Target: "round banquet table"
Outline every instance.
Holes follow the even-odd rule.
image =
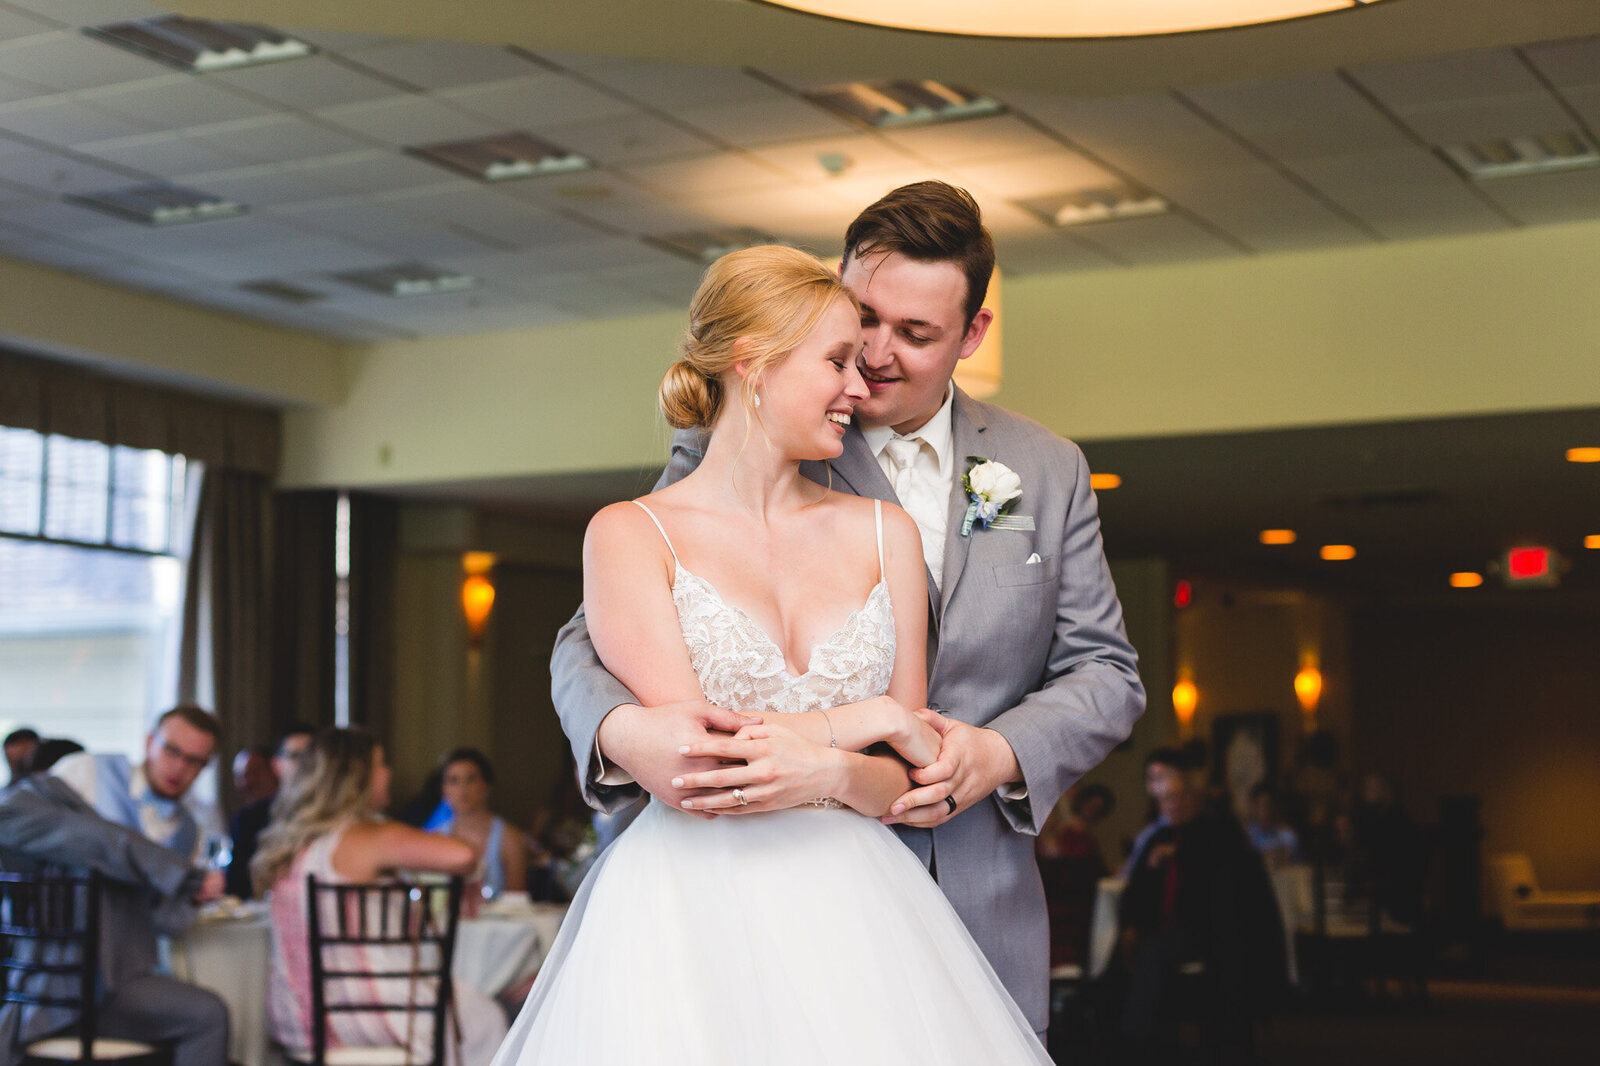
[[[565,905],[547,903],[484,905],[478,916],[462,919],[459,924],[452,971],[455,978],[491,996],[497,996],[535,974],[549,951],[567,909]]]

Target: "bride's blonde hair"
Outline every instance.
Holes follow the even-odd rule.
[[[835,274],[813,256],[791,247],[764,245],[728,253],[710,266],[693,300],[681,358],[667,370],[659,389],[659,403],[667,422],[675,428],[712,427],[725,401],[723,378],[740,360],[749,364],[740,392],[744,406],[751,410],[762,373],[792,352],[817,326],[836,300],[842,297],[859,309],[856,299]]]

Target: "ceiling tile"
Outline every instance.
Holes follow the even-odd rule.
[[[136,0],[5,0],[9,5],[41,15],[66,26],[80,26],[99,25],[112,22],[155,17],[168,13],[167,10]]]
[[[691,109],[734,103],[756,96],[765,96],[775,91],[766,83],[739,70],[658,62],[640,62],[585,71],[585,76],[650,107],[675,113]]]
[[[261,119],[247,120],[189,130],[186,135],[227,154],[262,163],[283,163],[371,150],[373,145],[369,142],[293,115],[275,115]]]
[[[580,276],[553,275],[541,279],[533,292],[538,299],[576,313],[595,318],[606,318],[657,312],[669,308],[665,301],[590,277]]]
[[[63,236],[74,237],[106,226],[108,218],[103,214],[58,199],[37,199],[39,200],[10,202],[0,207],[0,222],[25,229],[36,236]]]
[[[1577,39],[1524,46],[1521,51],[1557,89],[1600,86],[1600,37],[1586,37]]]
[[[328,191],[300,177],[301,169],[297,164],[263,165],[181,175],[180,183],[219,196],[223,196],[254,208],[328,199]]]
[[[708,222],[703,216],[662,196],[607,175],[588,173],[561,180],[553,178],[508,184],[505,190],[507,195],[530,199],[553,209],[628,233],[664,233],[700,228]]]
[[[1237,249],[1181,215],[1163,215],[1101,223],[1075,228],[1074,235],[1112,253],[1116,258],[1136,266],[1175,262],[1184,260],[1239,256]]]
[[[1373,239],[1372,234],[1276,172],[1264,168],[1225,175],[1200,177],[1165,190],[1181,207],[1215,225],[1257,252],[1273,252],[1339,244],[1367,243]]]
[[[863,205],[849,206],[825,190],[784,185],[760,190],[739,191],[733,190],[680,198],[684,204],[721,226],[747,227],[770,233],[777,238],[800,241],[809,240],[825,240],[830,248],[839,241],[850,221]]]
[[[481,277],[490,278],[516,291],[532,292],[550,276],[637,265],[642,261],[659,261],[666,258],[664,254],[630,239],[599,237],[544,244],[530,250],[450,258],[449,266]]]
[[[1061,144],[1013,115],[999,115],[991,117],[948,122],[906,130],[887,129],[879,132],[889,141],[929,161],[949,165],[999,156],[1021,155],[1058,149]]]
[[[838,173],[861,174],[884,173],[901,173],[920,165],[920,161],[902,149],[875,135],[856,132],[846,132],[841,134],[788,143],[761,146],[751,150],[750,154],[804,182],[829,181],[834,178],[820,160],[824,157],[838,157],[843,167]]]
[[[8,182],[31,189],[42,195],[52,196],[93,191],[129,184],[133,179],[119,171],[95,166],[64,155],[37,149],[0,147],[0,173]]]
[[[1053,230],[1029,236],[997,239],[997,264],[1008,277],[1110,268],[1118,264],[1095,249],[1073,240],[1064,232]]]
[[[92,275],[100,275],[108,265],[120,259],[115,253],[55,237],[46,238],[25,236],[18,231],[0,229],[0,256],[27,261]]]
[[[1400,117],[1422,140],[1435,145],[1457,144],[1512,137],[1555,133],[1573,129],[1575,124],[1570,116],[1549,93],[1541,90],[1533,93],[1489,98],[1480,98],[1462,103],[1425,108],[1411,108],[1400,112]]]
[[[56,96],[42,99],[11,104],[0,107],[0,130],[8,131],[61,147],[150,131],[149,124],[131,121],[64,97]]]
[[[160,129],[176,129],[251,118],[272,113],[272,108],[213,83],[209,83],[187,74],[175,74],[160,78],[153,78],[137,84],[83,94],[80,99],[103,110]]]
[[[206,75],[218,82],[256,95],[292,109],[308,111],[396,95],[402,90],[388,82],[344,66],[325,55],[271,63]]]
[[[1592,87],[1566,89],[1562,95],[1583,120],[1591,131],[1600,130],[1600,84]]]
[[[4,104],[52,95],[54,91],[27,82],[0,77],[0,104]]]
[[[395,42],[391,39],[379,46],[343,50],[346,57],[353,63],[426,90],[436,90],[523,76],[541,69],[526,59],[502,47],[436,40]]]
[[[1512,49],[1492,49],[1451,54],[1438,57],[1352,67],[1348,72],[1387,105],[1397,110],[1463,102],[1477,98],[1531,93],[1540,89],[1538,81]]]
[[[162,261],[201,275],[231,282],[249,281],[308,272],[339,272],[380,267],[391,261],[386,253],[328,237],[303,237],[289,241],[254,244],[248,257],[238,255],[237,250],[209,250],[161,256]]]
[[[0,46],[0,66],[9,76],[47,86],[58,91],[73,91],[161,77],[170,70],[152,61],[74,31],[60,31],[54,34],[26,38]]]
[[[503,195],[494,187],[459,183],[414,194],[399,195],[385,198],[385,205],[476,236],[484,245],[508,250],[534,245],[589,239],[595,235],[588,226],[524,201]]]
[[[34,17],[25,12],[0,7],[0,40],[9,41],[52,31],[57,28],[54,24]]]
[[[759,97],[680,111],[677,116],[686,123],[727,144],[743,147],[847,133],[855,129],[850,124],[807,102],[768,90]]]
[[[300,237],[299,233],[269,217],[247,214],[242,216],[185,225],[156,227],[103,215],[101,228],[77,234],[75,238],[85,243],[134,256],[158,259],[176,255],[188,255],[205,252],[230,253],[242,262],[248,258],[239,254],[241,248],[285,242]]]
[[[1480,189],[1521,221],[1530,224],[1545,224],[1600,218],[1600,167],[1499,179],[1479,183]]]
[[[341,201],[328,201],[303,207],[276,209],[274,216],[302,231],[337,235],[362,245],[384,250],[392,254],[396,262],[411,260],[428,261],[452,256],[477,255],[495,249],[483,241],[463,232],[453,231],[390,206],[363,202],[351,197]]]
[[[729,152],[702,156],[689,159],[619,168],[623,174],[663,194],[676,198],[693,198],[712,193],[765,189],[791,184],[780,172],[769,168],[744,155]]]
[[[548,73],[502,80],[482,85],[443,91],[436,95],[511,129],[524,129],[536,132],[563,125],[629,115],[636,110],[635,106],[562,75]]]
[[[686,309],[704,274],[703,267],[672,256],[662,255],[655,261],[625,265],[590,272],[591,276],[603,279],[624,290],[637,292],[663,301],[673,307]]]
[[[1474,232],[1505,227],[1508,223],[1478,197],[1440,161],[1423,151],[1366,153],[1301,160],[1296,163],[1297,171],[1330,199],[1389,239],[1435,236],[1450,232]]]
[[[171,133],[162,132],[80,145],[77,150],[86,155],[120,166],[165,178],[192,173],[214,171],[238,166],[242,160],[218,151],[214,147]]]
[[[1406,135],[1384,114],[1334,72],[1319,72],[1292,77],[1183,90],[1185,96],[1207,113],[1257,147],[1279,158],[1405,147],[1410,142]]]
[[[366,152],[306,161],[296,174],[296,178],[322,187],[336,194],[357,194],[368,195],[399,190],[463,183],[469,180],[395,151],[374,150]]]
[[[580,154],[602,165],[609,165],[645,162],[678,156],[703,154],[714,149],[717,145],[698,134],[643,112],[638,112],[624,117],[547,128],[541,135],[558,147]]]
[[[1108,187],[1121,183],[1119,178],[1078,153],[1057,147],[1046,151],[1017,156],[952,164],[952,169],[963,185],[982,200],[990,197],[1007,200],[1023,199],[1073,191]]]
[[[314,114],[321,120],[364,137],[393,146],[410,146],[471,139],[500,132],[499,127],[482,118],[445,105],[424,96],[407,95],[378,101],[321,110]]]

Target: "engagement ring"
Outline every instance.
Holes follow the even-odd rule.
[[[747,805],[749,802],[742,788],[734,788],[732,791],[733,798],[741,805]]]

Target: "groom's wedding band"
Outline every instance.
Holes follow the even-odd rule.
[[[949,813],[953,815],[957,809],[957,804],[952,795],[946,795],[945,800],[949,809]]]
[[[747,805],[749,802],[742,788],[734,788],[732,791],[733,798],[741,805]]]

